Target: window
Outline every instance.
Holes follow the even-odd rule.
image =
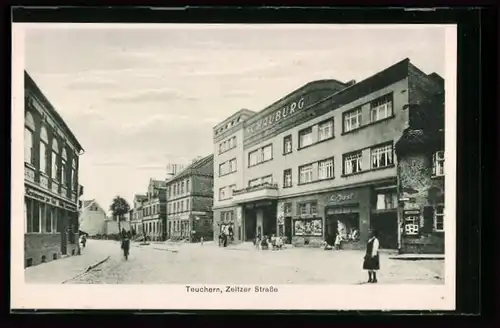
[[[168,204],[168,214],[171,214],[172,212],[172,204]]]
[[[272,144],[265,146],[264,147],[253,151],[249,153],[249,166],[253,166],[266,161],[272,160]]]
[[[186,210],[189,211],[190,209],[190,202],[188,198],[186,201]]]
[[[437,151],[433,156],[433,175],[436,176],[443,176],[444,174],[444,162],[445,160],[444,155],[444,151]]]
[[[302,148],[310,145],[313,143],[312,136],[312,128],[306,128],[308,129],[301,130],[299,133],[299,148]]]
[[[380,168],[389,166],[393,165],[393,148],[392,143],[391,145],[387,145],[379,147],[373,148],[371,149],[372,167],[373,168]]]
[[[283,186],[284,188],[291,187],[292,185],[292,169],[286,169],[288,170],[284,170],[284,177]]]
[[[219,153],[222,153],[227,151],[236,147],[236,136],[235,136],[223,141],[219,144]]]
[[[48,154],[49,156],[48,149],[48,136],[46,128],[43,126],[41,127],[40,138],[40,167],[40,171],[46,173],[48,172]]]
[[[184,201],[183,199],[180,203],[180,211],[183,212],[184,212],[185,208],[184,207]]]
[[[236,172],[236,159],[233,159],[229,161],[229,172]]]
[[[255,179],[249,180],[248,184],[250,188],[251,187],[256,186],[261,184],[261,178],[259,178]]]
[[[300,215],[310,215],[317,214],[317,204],[315,201],[313,202],[299,203],[298,206],[298,211]]]
[[[419,231],[419,224],[420,220],[419,216],[415,215],[407,215],[409,216],[405,216],[405,234],[408,235],[418,235]]]
[[[173,204],[173,213],[176,213],[177,211],[177,204],[175,201]]]
[[[77,190],[77,172],[76,159],[76,155],[72,155],[74,156],[72,160],[72,166],[71,177],[71,181],[74,190]]]
[[[174,198],[177,194],[177,186],[175,183],[173,186],[173,192]]]
[[[261,178],[261,183],[264,184],[272,184],[273,181],[272,176],[273,175],[269,175]]]
[[[386,95],[386,96],[380,98],[372,102],[370,112],[371,122],[375,122],[389,117],[392,116],[392,100],[390,95]]]
[[[310,165],[303,166],[299,168],[299,183],[306,183],[311,182],[314,180],[312,178],[313,168],[312,164],[308,164]]]
[[[398,204],[397,193],[395,192],[389,192],[385,193],[378,193],[377,196],[376,208],[377,210],[381,210],[396,209]]]
[[[356,173],[361,171],[362,170],[361,163],[362,158],[362,154],[361,152],[358,152],[347,155],[344,156],[344,174],[346,175]]]
[[[35,129],[35,123],[32,115],[30,112],[26,112],[25,117],[24,141],[24,161],[27,163],[33,164],[34,166],[34,151],[33,136]]]
[[[54,232],[56,231],[55,226],[55,221],[54,208],[48,208],[46,209],[45,228],[45,232],[50,233]]]
[[[267,161],[272,159],[272,145],[268,145],[263,148],[263,161]]]
[[[318,165],[318,179],[320,180],[325,179],[329,179],[334,177],[334,164],[333,159],[327,159],[329,160],[324,160],[319,162]]]
[[[440,205],[436,207],[436,208],[434,220],[434,227],[435,231],[444,231],[444,206]]]
[[[284,154],[288,154],[292,152],[292,136],[290,135],[286,136],[285,136],[283,140],[283,152]]]
[[[188,178],[186,181],[186,192],[189,193],[190,191],[190,181]]]
[[[229,186],[228,197],[232,197],[233,196],[233,192],[236,188],[236,185],[234,184]]]
[[[344,132],[347,132],[355,129],[361,126],[361,114],[362,116],[361,108],[359,108],[352,111],[346,112],[344,115]]]
[[[260,156],[261,154],[260,150],[256,150],[254,151],[249,153],[249,166],[253,166],[256,165],[261,162]]]
[[[61,180],[60,178],[61,183],[63,186],[67,184],[66,174],[67,156],[66,148],[64,146],[62,151],[61,166],[60,170],[61,174]]]
[[[333,120],[328,120],[328,121],[321,123],[318,126],[318,134],[319,132],[318,139],[320,141],[325,140],[333,137]]]
[[[227,196],[226,193],[226,187],[223,187],[219,189],[219,199],[221,200],[225,200]]]
[[[292,204],[290,203],[285,203],[284,206],[284,212],[285,216],[291,216],[292,208]]]
[[[180,190],[180,194],[183,195],[184,193],[184,181],[182,181],[180,187],[181,185]]]

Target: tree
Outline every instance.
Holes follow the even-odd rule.
[[[117,218],[118,222],[119,235],[120,233],[121,235],[121,221],[124,221],[124,215],[130,211],[130,206],[126,200],[120,196],[116,196],[113,200],[110,209],[114,218]]]

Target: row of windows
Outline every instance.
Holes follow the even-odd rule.
[[[237,168],[236,167],[236,158],[235,158],[228,161],[219,164],[219,176],[221,176],[236,172]]]
[[[155,205],[144,207],[142,213],[143,211],[143,216],[149,216],[157,214],[161,213],[160,212],[160,204],[155,204]]]
[[[188,178],[186,179],[178,182],[174,184],[168,186],[168,197],[184,196],[190,193],[190,179]]]
[[[370,115],[369,121],[372,123],[391,117],[393,114],[393,108],[392,93],[381,97],[371,102],[369,111]],[[363,123],[363,118],[361,106],[357,108],[343,113],[343,126],[344,132],[348,132],[356,129],[361,127]]]
[[[61,215],[59,210],[49,205],[42,203],[26,198],[25,201],[24,213],[25,223],[25,233],[54,233],[61,232]]]
[[[298,134],[298,149],[310,146],[316,143],[333,138],[334,136],[334,118],[329,119],[314,125],[300,130]],[[370,117],[372,123],[392,116],[392,98],[389,94],[371,102]],[[360,107],[343,114],[344,126],[344,133],[361,127],[362,121],[362,112]],[[293,152],[293,144],[292,135],[288,135],[283,138],[283,154],[288,154]]]
[[[234,148],[237,146],[236,137],[237,136],[234,136],[230,138],[219,143],[219,154],[221,154]]]
[[[397,200],[397,193],[392,191],[382,192],[377,193],[377,201],[375,207],[377,210],[381,210],[396,209],[398,201]],[[297,204],[297,213],[300,215],[318,215],[317,201],[309,201],[307,202],[302,202]],[[284,212],[285,216],[290,216],[292,213],[292,203],[284,203]]]
[[[181,235],[185,235],[188,236],[190,231],[189,221],[187,220],[178,220],[174,221],[170,221],[168,222],[169,230],[169,234],[175,233],[177,232],[181,232]]]
[[[327,159],[305,165],[299,166],[299,184],[309,183],[322,180],[334,178],[334,159],[332,158]],[[388,167],[394,164],[393,159],[393,146],[391,144],[372,148],[371,149],[371,169]],[[343,155],[343,174],[346,175],[361,172],[362,170],[362,151]],[[292,168],[284,170],[283,187],[290,187],[293,185]]]
[[[72,156],[71,161],[68,161],[67,151],[65,146],[60,150],[58,139],[54,136],[50,140],[45,126],[41,126],[40,131],[39,156],[39,165],[37,168],[41,172],[50,176],[55,181],[60,182],[62,185],[77,189],[76,153]],[[26,111],[25,118],[24,141],[24,162],[36,167],[35,154],[35,122],[31,113]]]
[[[409,215],[404,217],[404,233],[407,235],[417,235],[420,233],[420,229],[422,228],[421,224],[420,215]],[[445,226],[444,215],[444,205],[437,205],[433,211],[432,216],[433,222],[433,230],[440,232],[444,231]]]
[[[168,208],[167,213],[170,214],[180,213],[191,210],[190,209],[190,200],[188,199],[184,200],[181,200],[173,202],[168,204]]]
[[[222,211],[221,214],[221,221],[223,222],[234,221],[234,212],[232,211]]]
[[[144,222],[143,224],[144,232],[147,234],[158,234],[162,233],[162,222],[160,221],[156,221],[154,222]]]

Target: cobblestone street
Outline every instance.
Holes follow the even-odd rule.
[[[67,282],[75,284],[186,284],[191,283],[224,284],[360,284],[366,280],[366,273],[361,269],[363,251],[325,251],[321,249],[301,248],[290,248],[280,251],[258,251],[247,244],[225,248],[218,247],[212,243],[198,244],[152,244],[145,246],[132,245],[129,260],[125,261],[122,256],[119,243],[112,241],[92,241],[89,242],[89,250],[101,249],[109,254],[102,253],[103,258],[110,256],[109,260],[87,273]],[[389,259],[389,254],[381,252],[381,269],[379,279],[379,284],[444,284],[444,260],[430,260],[408,261]]]

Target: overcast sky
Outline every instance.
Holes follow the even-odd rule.
[[[215,124],[242,108],[258,111],[290,92],[313,80],[331,78],[346,82],[352,79],[359,81],[407,57],[426,73],[436,72],[444,77],[444,58],[445,36],[443,27],[417,25],[410,27],[383,28],[374,27],[340,29],[329,26],[288,27],[284,26],[221,26],[167,25],[143,28],[130,25],[124,28],[114,28],[110,25],[87,28],[82,25],[64,28],[59,25],[35,24],[25,30],[25,61],[26,69],[72,130],[86,151],[81,158],[80,183],[85,186],[85,199],[95,199],[107,210],[114,195],[120,195],[131,202],[135,193],[145,193],[150,178],[165,179],[167,162],[186,162],[197,156],[203,156],[213,152],[212,129]]]

